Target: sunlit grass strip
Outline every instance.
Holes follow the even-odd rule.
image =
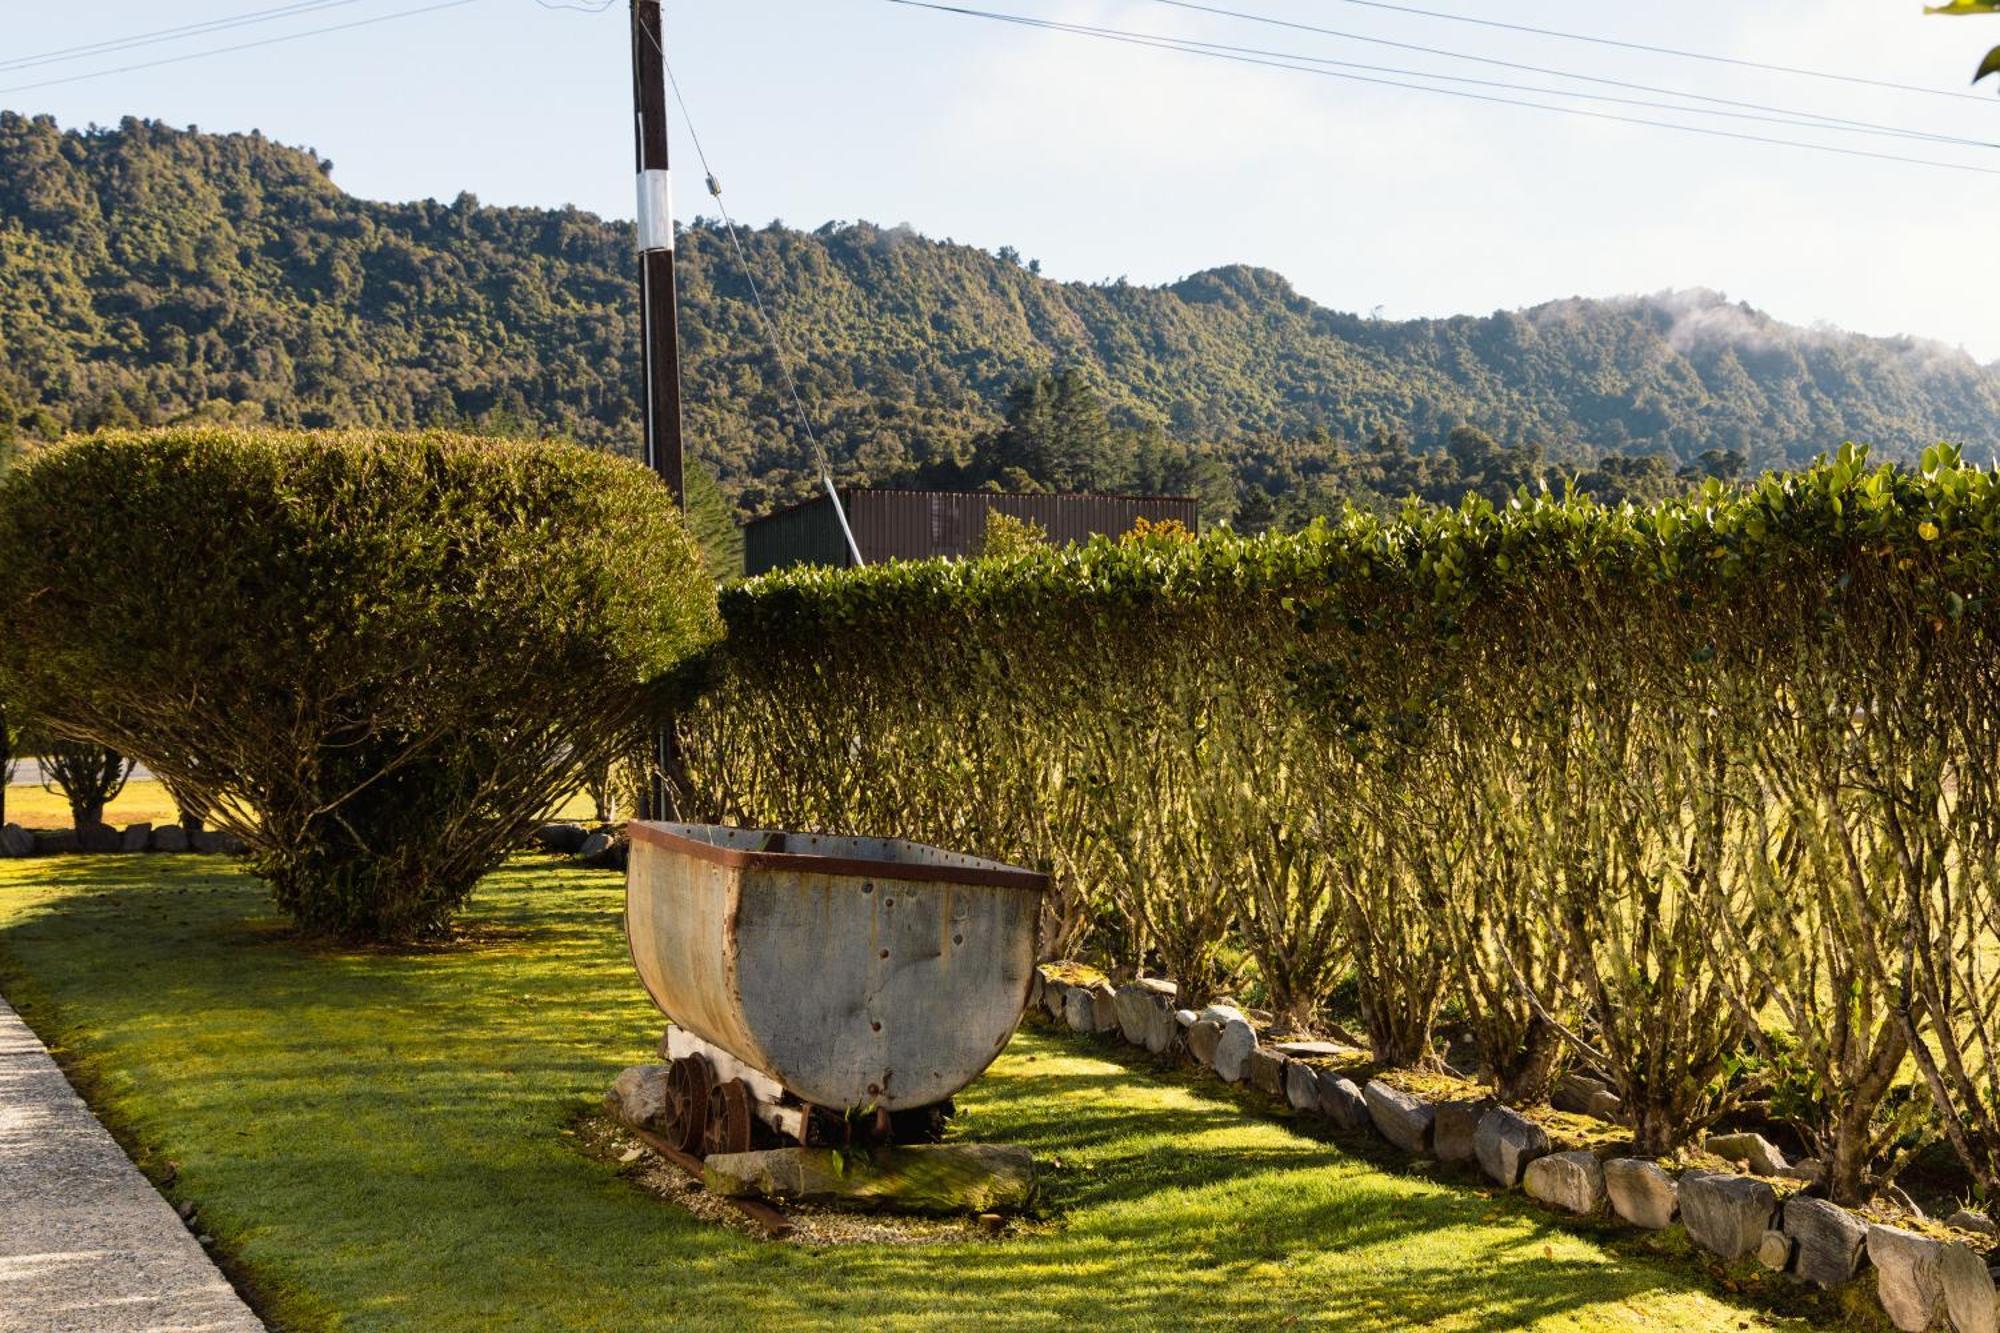
[[[249,877],[213,862],[91,858],[0,865],[0,986],[54,1046],[156,1179],[176,1164],[171,1198],[195,1202],[229,1265],[276,1327],[457,1329],[645,1326],[1025,1329],[1405,1325],[1608,1329],[1766,1326],[1767,1317],[1728,1302],[1686,1261],[1565,1229],[1518,1204],[1391,1170],[1245,1112],[1226,1094],[1130,1069],[1112,1055],[1024,1034],[960,1100],[964,1137],[1027,1144],[1046,1168],[1051,1222],[1000,1242],[813,1250],[757,1242],[697,1221],[577,1151],[562,1130],[596,1101],[619,1066],[646,1058],[661,1021],[637,988],[619,935],[616,879],[519,860],[477,895],[464,947],[434,952],[324,951],[295,943]]]

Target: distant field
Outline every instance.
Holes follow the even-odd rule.
[[[17,783],[5,789],[5,820],[32,829],[68,828],[72,823],[67,800],[59,794],[46,791],[38,784]],[[175,822],[179,818],[174,803],[159,781],[151,779],[134,779],[106,810],[106,822],[118,826],[144,822],[158,824]]]
[[[62,795],[45,791],[39,784],[16,783],[5,788],[4,820],[31,829],[68,828],[72,822],[67,801]],[[176,822],[179,816],[172,800],[160,782],[154,779],[134,779],[106,810],[106,822],[117,827],[142,822],[157,824]],[[566,802],[558,817],[588,822],[593,812],[588,796],[579,792]]]

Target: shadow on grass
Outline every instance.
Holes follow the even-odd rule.
[[[572,1148],[562,1131],[625,1064],[648,1058],[661,1021],[632,976],[619,930],[617,878],[520,860],[481,886],[467,948],[406,954],[332,950],[289,937],[258,885],[231,864],[202,858],[94,858],[0,866],[0,986],[59,1052],[125,1142],[177,1200],[191,1200],[261,1312],[284,1328],[333,1324],[442,1328],[611,1326],[632,1320],[735,1327],[756,1320],[872,1328],[960,1325],[990,1328],[1334,1325],[1408,1327],[1722,1327],[1763,1318],[1727,1305],[1687,1270],[1643,1254],[1621,1254],[1509,1202],[1397,1171],[1243,1109],[1229,1092],[1141,1069],[1145,1058],[1025,1031],[961,1101],[954,1137],[1029,1145],[1045,1168],[1048,1225],[974,1245],[812,1248],[760,1243],[696,1221]]]

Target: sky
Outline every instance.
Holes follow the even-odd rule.
[[[1969,73],[2000,36],[2000,19],[1924,17],[1919,0],[1681,0],[1651,7],[1565,0],[1396,0],[1410,7],[1915,85],[1929,96],[1506,31],[1343,0],[1208,0],[1219,7],[1348,34],[1309,33],[1149,0],[958,0],[970,7],[1301,56],[1691,105],[1684,100],[1370,44],[1369,37],[1776,108],[1792,118],[1835,117],[1980,141],[1973,147],[1450,85],[1470,91],[1987,169],[1982,174],[1699,135],[1159,50],[869,0],[665,0],[668,46],[701,139],[739,221],[805,226],[864,218],[992,249],[1011,244],[1056,279],[1160,283],[1224,263],[1274,268],[1322,305],[1392,318],[1483,313],[1566,297],[1714,288],[1791,322],[1933,338],[2000,361],[2000,248],[1989,240],[2000,174],[2000,80],[1967,99]],[[287,0],[95,0],[90,6],[0,0],[0,106],[81,127],[133,115],[315,147],[349,192],[386,201],[474,193],[485,203],[566,205],[628,219],[633,213],[629,48],[624,0],[483,0],[140,70],[119,68],[409,11],[439,0],[288,0],[312,7],[282,18],[116,51],[24,65],[45,54],[187,24],[243,19]],[[713,213],[678,113],[674,156],[680,215]]]

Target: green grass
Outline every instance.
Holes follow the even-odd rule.
[[[750,1240],[645,1194],[562,1132],[625,1064],[645,1059],[661,1024],[630,971],[620,933],[617,880],[522,859],[484,885],[470,918],[471,942],[450,952],[377,953],[310,948],[273,921],[260,885],[214,858],[64,858],[0,864],[0,983],[151,1174],[200,1208],[201,1225],[265,1316],[283,1328],[990,1327],[1384,1326],[1715,1329],[1770,1326],[1774,1317],[1737,1304],[1669,1239],[1640,1242],[1566,1228],[1521,1202],[1395,1170],[1243,1110],[1228,1093],[1144,1070],[1111,1047],[1025,1032],[961,1099],[960,1136],[1026,1144],[1047,1164],[1048,1222],[991,1242],[816,1248]]]

